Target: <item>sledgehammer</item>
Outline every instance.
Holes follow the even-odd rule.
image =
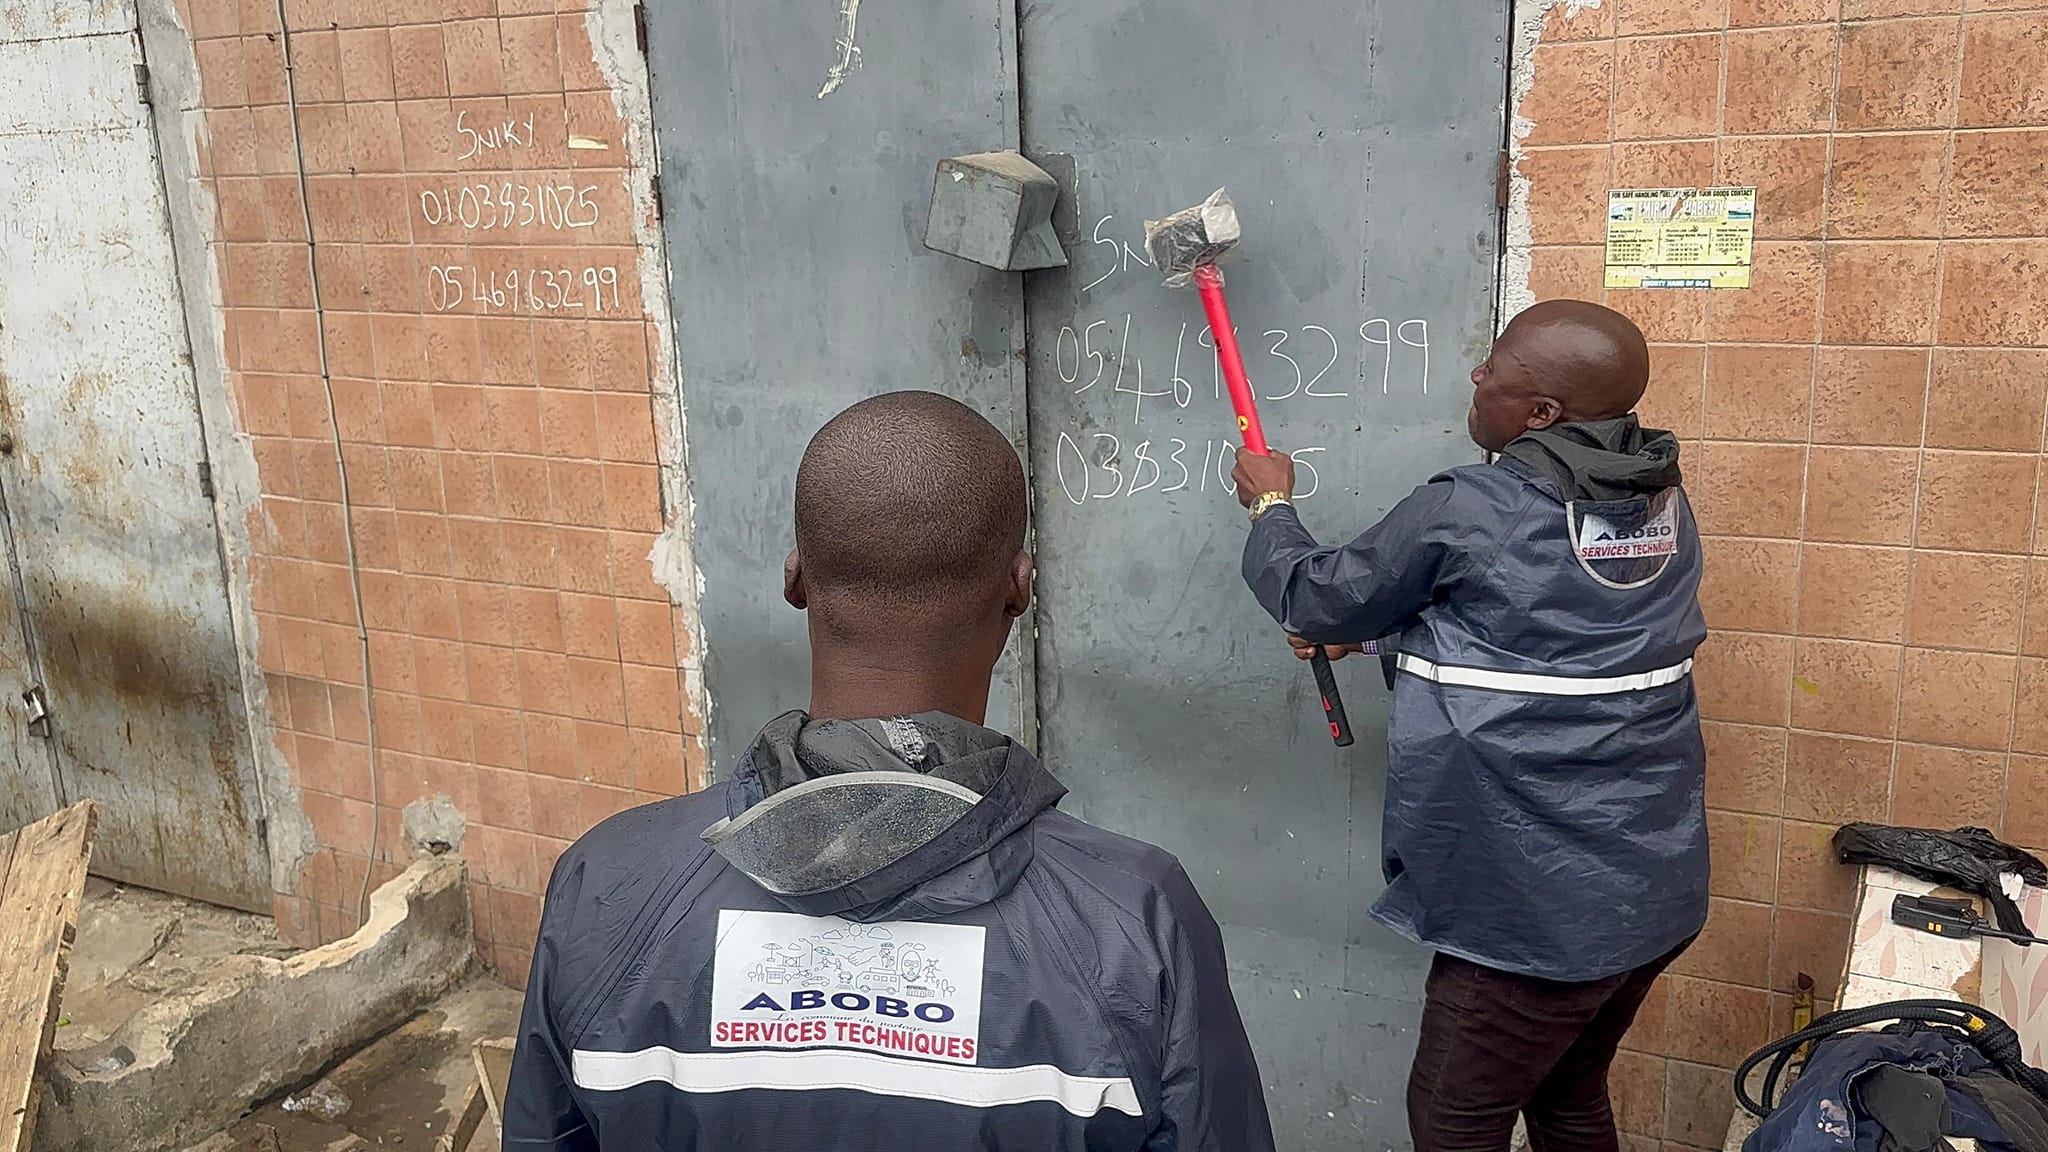
[[[1155,221],[1145,221],[1146,245],[1155,266],[1166,274],[1165,285],[1178,288],[1193,282],[1202,300],[1223,376],[1228,386],[1244,446],[1254,453],[1270,454],[1256,409],[1256,398],[1246,372],[1228,308],[1218,261],[1236,245],[1241,234],[1233,203],[1222,188],[1202,203]],[[1354,738],[1329,658],[1318,645],[1310,661],[1334,743],[1341,748],[1354,744]]]

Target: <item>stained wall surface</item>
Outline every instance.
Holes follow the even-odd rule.
[[[1728,1069],[1787,1024],[1801,972],[1833,997],[1850,937],[1852,874],[1830,861],[1829,835],[1846,820],[1988,827],[2023,845],[2048,846],[2048,534],[2041,517],[2044,392],[2048,392],[2048,238],[2039,216],[2048,142],[2048,6],[2020,0],[1611,0],[1549,6],[1533,51],[1521,60],[1514,232],[1534,296],[1600,299],[1638,319],[1655,343],[1655,385],[1644,416],[1686,439],[1686,476],[1707,546],[1706,611],[1714,630],[1697,671],[1709,753],[1715,896],[1708,932],[1653,997],[1615,1074],[1622,1126],[1634,1143],[1719,1148],[1731,1110]],[[1756,283],[1748,291],[1602,291],[1602,247],[1607,189],[1714,185],[1758,186]]]

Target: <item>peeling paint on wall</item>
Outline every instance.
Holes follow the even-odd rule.
[[[695,509],[688,478],[685,426],[687,415],[681,400],[679,363],[669,302],[668,279],[671,274],[663,241],[656,189],[660,174],[646,60],[639,49],[634,0],[602,0],[586,17],[599,68],[610,84],[632,162],[635,201],[633,218],[645,316],[658,334],[658,361],[653,367],[653,390],[665,526],[648,558],[655,581],[667,590],[694,643],[683,663],[686,691],[685,707],[707,724],[712,706],[703,674],[704,662],[699,608],[703,577],[695,562],[692,531]]]
[[[1510,78],[1509,137],[1510,180],[1506,238],[1499,296],[1498,320],[1503,329],[1508,321],[1535,302],[1531,286],[1531,249],[1533,245],[1530,210],[1531,181],[1520,170],[1524,141],[1536,125],[1520,113],[1536,82],[1534,62],[1537,48],[1553,10],[1561,9],[1564,20],[1576,19],[1582,12],[1601,10],[1603,0],[1535,0],[1515,5],[1514,39]]]

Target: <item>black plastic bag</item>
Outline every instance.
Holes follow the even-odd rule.
[[[1998,875],[2004,872],[2017,873],[2029,884],[2048,888],[2048,865],[2023,850],[2002,842],[1985,829],[1969,827],[1948,831],[1897,827],[1858,822],[1839,828],[1833,842],[1841,863],[1884,866],[1908,875],[1982,896],[1990,907],[2002,931],[2031,934],[2016,904],[1999,888]]]

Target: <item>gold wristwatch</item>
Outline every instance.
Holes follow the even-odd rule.
[[[1258,496],[1249,509],[1250,520],[1256,521],[1275,506],[1284,505],[1291,505],[1291,497],[1289,493],[1278,491],[1269,491]]]

